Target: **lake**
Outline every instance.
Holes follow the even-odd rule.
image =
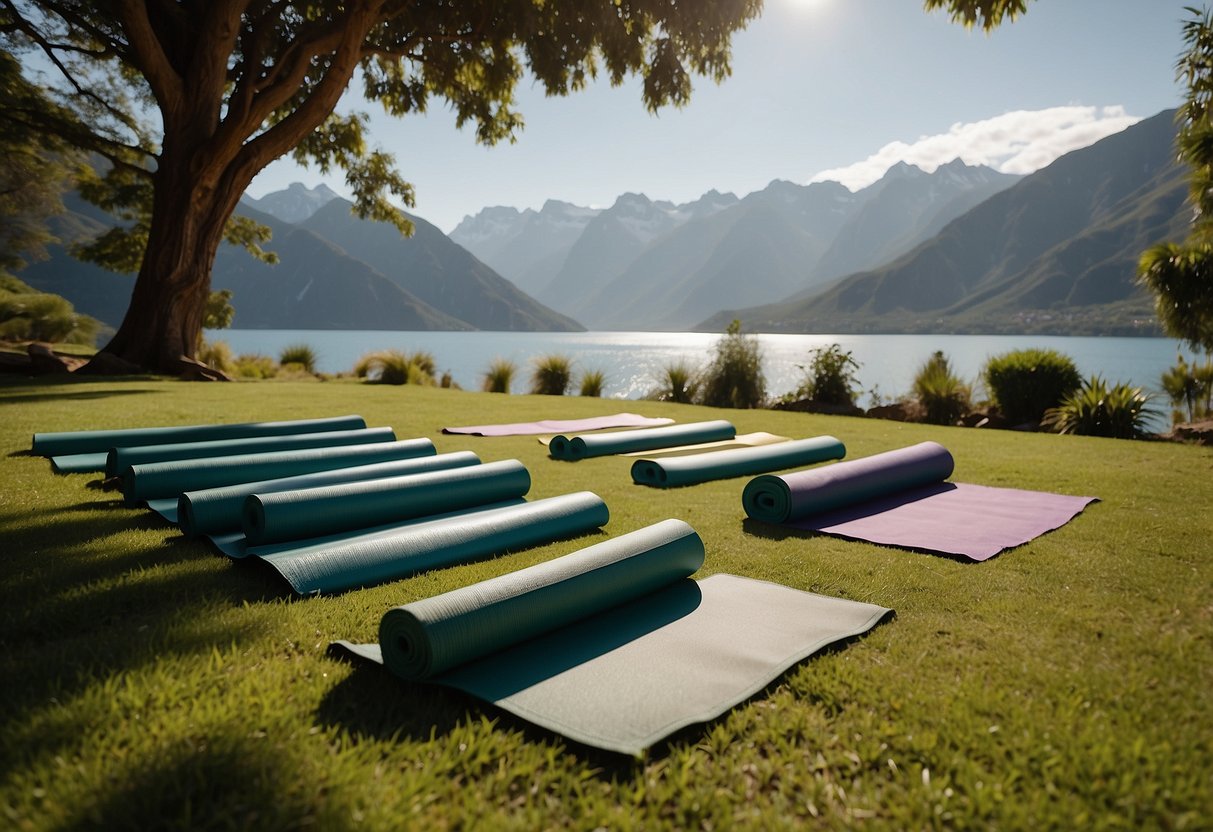
[[[606,374],[606,396],[628,399],[640,398],[653,388],[664,367],[677,360],[706,364],[720,335],[699,333],[631,332],[536,333],[526,332],[431,332],[236,329],[206,332],[208,340],[225,340],[235,353],[260,353],[276,357],[288,344],[309,344],[318,355],[320,372],[349,372],[359,357],[370,351],[389,348],[431,351],[440,372],[447,370],[461,387],[478,389],[482,373],[495,357],[510,359],[520,367],[514,386],[521,393],[529,385],[529,361],[538,356],[560,353],[571,357],[577,370],[600,370]],[[1159,338],[950,335],[863,335],[759,334],[769,393],[775,397],[798,387],[812,348],[837,343],[852,353],[861,366],[857,374],[864,391],[858,403],[869,406],[875,394],[887,400],[908,393],[915,372],[934,350],[944,350],[959,375],[974,382],[988,357],[1026,347],[1052,348],[1070,356],[1084,375],[1098,373],[1111,381],[1127,381],[1158,392],[1160,374],[1176,361],[1177,341]]]

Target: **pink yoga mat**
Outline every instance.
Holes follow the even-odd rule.
[[[938,443],[927,442],[873,456],[804,471],[762,476],[750,481],[743,493],[743,508],[751,518],[796,529],[836,535],[869,542],[957,556],[980,562],[1067,523],[1097,498],[946,482],[955,467],[950,453]]]
[[[589,431],[611,428],[632,427],[648,427],[672,424],[675,420],[668,418],[644,417],[636,414],[626,413],[619,413],[613,415],[571,420],[547,420],[525,423],[486,425],[458,427],[444,427],[441,431],[445,434],[459,434],[485,436],[506,436]]]
[[[961,556],[974,561],[984,561],[1007,549],[1024,544],[1045,533],[1066,524],[1096,498],[957,483],[942,483],[908,490],[898,495],[876,499],[854,507],[839,509],[787,523],[792,528],[821,532],[886,545]]]

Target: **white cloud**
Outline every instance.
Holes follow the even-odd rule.
[[[1126,113],[1122,105],[1101,107],[1085,106],[1063,106],[1034,111],[1015,111],[981,121],[955,124],[945,133],[921,137],[910,143],[896,141],[888,144],[864,160],[845,167],[821,171],[810,182],[835,180],[856,191],[880,179],[893,164],[903,161],[917,166],[928,172],[957,158],[971,165],[985,165],[1007,173],[1027,174],[1046,166],[1065,153],[1088,146],[1141,120]]]

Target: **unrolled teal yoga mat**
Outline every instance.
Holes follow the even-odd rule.
[[[317,448],[201,459],[174,460],[132,466],[122,474],[122,489],[127,505],[137,505],[146,501],[171,497],[175,499],[183,492],[329,470],[356,465],[434,455],[437,450],[427,437],[390,442],[379,442],[363,445]]]
[[[251,494],[244,501],[242,523],[247,541],[253,545],[314,537],[352,529],[363,528],[522,497],[530,490],[531,480],[528,470],[518,460],[505,460],[480,465],[287,491]]]
[[[662,488],[682,486],[816,463],[831,459],[841,459],[845,454],[845,445],[833,436],[820,436],[811,438],[755,447],[730,449],[684,456],[637,460],[630,469],[634,483]]]
[[[749,517],[769,523],[785,523],[795,518],[856,504],[918,486],[941,482],[951,476],[955,462],[946,448],[936,442],[924,442],[912,446],[811,471],[757,477],[745,486],[742,496],[743,508]]]
[[[313,539],[255,547],[235,547],[235,556],[258,557],[278,571],[298,594],[339,592],[435,569],[538,546],[591,531],[609,522],[608,506],[593,492],[579,492],[535,501],[487,507],[478,510]]]
[[[103,471],[108,451],[115,447],[186,442],[331,431],[355,430],[367,427],[362,416],[351,415],[330,418],[268,422],[157,427],[127,429],[37,433],[33,435],[32,450],[34,454],[52,457],[53,468],[61,473]]]
[[[176,443],[131,447],[118,447],[110,450],[106,464],[106,477],[119,476],[132,465],[173,460],[200,459],[256,453],[267,453],[308,448],[331,447],[396,441],[395,432],[389,426],[355,430],[230,439],[184,443]]]
[[[263,494],[370,480],[481,464],[479,457],[470,450],[432,456],[353,466],[332,470],[182,493],[177,499],[150,501],[148,506],[172,522],[176,522],[187,536],[207,535],[241,529],[244,500],[252,494]]]
[[[736,431],[732,424],[723,420],[627,431],[618,431],[570,436],[560,435],[552,437],[548,445],[550,457],[573,462],[585,458],[730,439],[734,438]]]
[[[762,689],[792,665],[827,645],[867,631],[892,611],[876,605],[814,595],[773,584],[721,574],[696,582],[687,578],[704,560],[703,542],[685,522],[668,520],[555,560],[388,611],[380,622],[378,644],[333,643],[331,651],[380,663],[406,679],[428,681],[463,690],[533,723],[587,745],[634,755],[684,726],[713,719]]]

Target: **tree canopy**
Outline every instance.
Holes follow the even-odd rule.
[[[407,232],[408,222],[391,197],[410,207],[414,195],[389,153],[370,146],[366,113],[334,111],[350,82],[360,83],[364,96],[396,117],[424,112],[433,100],[443,101],[486,144],[514,138],[524,121],[515,108],[514,87],[528,72],[551,95],[565,95],[601,76],[618,85],[631,74],[641,75],[643,104],[650,109],[688,102],[694,73],[718,81],[730,74],[730,36],[760,12],[762,0],[460,0],[352,0],[346,3],[254,0],[0,0],[0,42],[37,68],[53,109],[24,108],[5,115],[9,122],[58,137],[107,160],[109,167],[81,190],[85,196],[114,211],[128,222],[80,253],[140,266],[127,317],[105,352],[148,369],[175,371],[192,357],[205,308],[215,250],[222,237],[258,250],[266,235],[255,224],[230,221],[238,200],[253,177],[270,162],[288,153],[301,162],[344,170],[358,216],[391,222]]]
[[[1186,50],[1177,63],[1177,78],[1187,87],[1186,99],[1177,112],[1178,129],[1177,144],[1180,158],[1191,167],[1190,200],[1195,210],[1188,237],[1182,244],[1162,243],[1144,252],[1139,265],[1140,280],[1155,293],[1157,314],[1166,331],[1173,336],[1187,342],[1191,348],[1213,353],[1213,117],[1213,19],[1208,10],[1189,9],[1192,16],[1183,26]]]

